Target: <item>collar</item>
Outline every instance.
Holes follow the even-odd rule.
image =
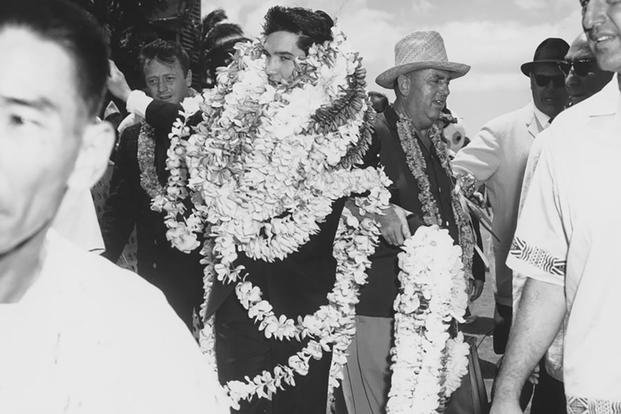
[[[537,108],[535,104],[533,103],[532,105],[535,117],[540,126],[542,130],[548,127],[550,123],[550,117]]]

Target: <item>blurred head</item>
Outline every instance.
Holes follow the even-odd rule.
[[[588,39],[589,45],[595,56],[601,69],[607,71],[621,73],[621,5],[618,1],[602,0],[579,0],[582,7],[582,25]]]
[[[367,92],[374,110],[378,113],[382,113],[389,104],[388,99],[384,94],[375,91]]]
[[[465,146],[468,140],[464,126],[459,122],[455,123],[451,123],[444,128],[443,133],[444,138],[450,150],[451,150],[455,153]]]
[[[589,97],[598,92],[612,79],[613,73],[601,70],[598,65],[594,55],[589,47],[586,35],[582,33],[573,41],[565,58],[566,63],[561,66],[566,75],[566,86],[569,97],[569,106],[577,103]]]
[[[268,10],[263,28],[264,39],[264,50],[266,57],[266,71],[271,82],[278,83],[287,83],[292,79],[295,69],[295,59],[305,57],[310,47],[314,44],[332,40],[332,28],[334,24],[333,20],[323,11],[317,11],[296,7],[291,8],[276,6]]]
[[[45,229],[51,222],[69,185],[81,192],[93,185],[104,171],[114,138],[114,132],[108,123],[96,123],[96,115],[100,108],[108,74],[108,58],[103,36],[97,26],[85,12],[73,5],[61,0],[1,0],[0,5],[0,55],[11,64],[0,65],[0,255],[9,251]]]
[[[239,25],[227,21],[226,13],[221,9],[217,9],[208,14],[203,20],[203,35],[201,49],[201,65],[204,69],[204,78],[201,82],[207,87],[214,87],[216,80],[217,68],[229,65],[235,52],[234,46],[239,42],[243,42],[250,41],[244,35],[243,31]]]
[[[433,123],[439,119],[446,105],[447,98],[450,93],[449,86],[451,74],[447,71],[431,68],[428,68],[414,71],[398,76],[395,85],[395,92],[397,96],[398,105],[413,122],[416,127],[421,130],[427,129],[433,125]]]
[[[192,74],[189,67],[190,61],[188,55],[180,45],[174,42],[158,39],[142,47],[140,54],[140,61],[143,72],[148,95],[156,99],[176,104],[182,102],[188,95],[192,80]]]

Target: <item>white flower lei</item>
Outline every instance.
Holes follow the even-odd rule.
[[[450,338],[449,329],[453,321],[462,321],[467,304],[466,281],[462,267],[461,248],[455,245],[447,230],[433,226],[421,226],[414,235],[405,241],[402,253],[398,255],[400,271],[398,276],[402,288],[394,303],[396,313],[394,322],[395,344],[391,351],[392,367],[392,381],[387,408],[389,414],[417,412],[422,414],[442,412],[448,398],[459,387],[462,377],[467,371],[469,348],[460,332],[455,338]]]
[[[166,167],[171,171],[166,194],[153,199],[153,208],[166,211],[167,236],[179,250],[190,251],[200,246],[197,235],[202,234],[206,239],[202,247],[205,295],[207,299],[215,278],[224,283],[236,283],[236,294],[251,318],[256,319],[267,338],[308,340],[307,346],[289,358],[288,366],[279,366],[245,381],[230,381],[226,387],[234,404],[255,395],[268,398],[286,384],[292,385],[294,374],[306,375],[310,358],[320,359],[324,351],[334,350],[330,387],[337,386],[347,347],[353,334],[357,288],[366,281],[365,271],[379,234],[378,224],[369,219],[360,222],[346,212],[335,242],[333,255],[337,260],[336,284],[328,296],[329,304],[296,321],[274,313],[270,304],[262,298],[260,289],[241,278],[243,267],[234,265],[240,251],[250,258],[271,262],[296,251],[319,230],[318,224],[330,213],[333,201],[355,193],[369,193],[355,201],[362,213],[379,214],[388,204],[387,178],[381,169],[351,169],[365,151],[370,139],[370,113],[364,88],[364,72],[357,54],[349,51],[342,33],[333,29],[334,41],[311,47],[307,57],[299,61],[294,85],[271,86],[267,79],[260,44],[240,45],[232,64],[218,75],[218,88],[206,93],[202,107],[204,120],[193,132],[181,121],[174,124]],[[207,320],[199,335],[201,346],[215,368],[213,319]],[[187,195],[192,200],[190,216],[185,217]],[[201,318],[205,319],[205,302],[201,309]]]

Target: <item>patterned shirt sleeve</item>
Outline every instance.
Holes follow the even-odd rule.
[[[563,286],[565,281],[566,261],[568,246],[563,217],[562,205],[555,179],[553,166],[546,149],[542,149],[539,161],[534,171],[528,192],[525,199],[507,261],[508,267],[531,278]]]

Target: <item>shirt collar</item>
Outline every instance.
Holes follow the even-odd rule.
[[[549,126],[550,117],[537,108],[535,104],[533,102],[533,107],[535,116],[540,125],[545,129]]]

